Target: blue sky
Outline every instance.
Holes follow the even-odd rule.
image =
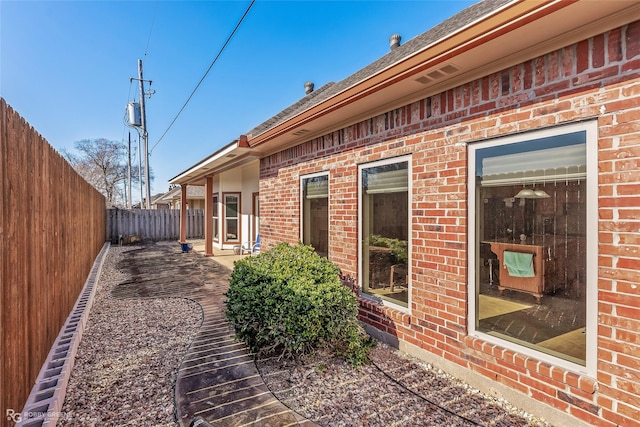
[[[155,176],[152,194],[166,191],[170,179],[304,96],[304,83],[311,80],[317,88],[331,81],[338,82],[389,52],[388,36],[399,32],[404,42],[422,33],[475,2],[471,1],[256,1],[235,35],[175,123],[162,140],[158,141],[198,83],[249,5],[250,1],[0,1],[0,95],[57,149],[72,150],[75,140],[103,138],[126,142],[130,128],[123,124],[126,103],[139,99],[138,85],[129,79],[137,76],[137,59],[144,60],[144,78],[153,81],[151,88],[157,92],[146,103],[149,144],[153,149],[150,160]],[[132,139],[137,141],[137,134],[132,130]]]

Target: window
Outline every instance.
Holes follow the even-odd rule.
[[[216,194],[214,195],[213,196],[213,231],[214,237],[213,235],[213,240],[217,242],[219,241],[219,208],[218,201],[219,203],[219,198],[217,194]]]
[[[407,308],[409,301],[409,244],[409,158],[383,161],[359,166],[361,257],[360,273],[362,292],[375,298]]]
[[[302,213],[302,242],[313,247],[320,256],[328,257],[328,237],[329,225],[328,202],[329,198],[328,185],[328,174],[322,174],[313,176],[303,177],[301,185]]]
[[[240,214],[240,193],[224,193],[224,238],[225,242],[234,243],[240,242],[239,226]]]
[[[470,310],[471,330],[489,337],[519,345],[527,351],[536,350],[538,357],[560,359],[574,365],[587,367],[589,334],[594,334],[596,326],[589,315],[593,305],[594,285],[596,278],[597,260],[590,259],[597,253],[592,247],[597,237],[597,166],[594,157],[597,126],[584,124],[573,125],[470,145],[470,204],[470,232],[470,275],[471,301],[475,301]]]
[[[259,201],[259,194],[260,193],[256,192],[252,194],[253,202],[253,208],[252,212],[253,214],[252,235],[250,240],[256,241],[259,234],[259,214],[260,210]]]

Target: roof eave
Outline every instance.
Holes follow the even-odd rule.
[[[249,135],[248,144],[263,156],[286,148],[409,103],[518,63],[522,61],[551,51],[617,26],[640,18],[640,7],[636,1],[606,2],[590,2],[587,8],[582,0],[550,0],[542,2],[518,1],[511,2],[391,65],[367,78],[347,88],[328,99],[270,128],[258,135]],[[446,68],[454,70],[439,80],[429,78],[431,73],[440,72]],[[529,37],[515,37],[515,33],[527,32],[530,27]],[[424,84],[415,83],[420,79],[425,80]],[[496,44],[505,50],[496,49]]]
[[[206,176],[215,174],[232,167],[244,164],[255,159],[251,150],[245,143],[246,139],[243,135],[240,139],[233,141],[215,152],[203,160],[190,167],[173,178],[169,180],[169,184],[190,185],[202,185]]]

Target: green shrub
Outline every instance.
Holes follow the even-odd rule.
[[[364,364],[373,341],[364,333],[357,320],[358,309],[355,295],[340,283],[338,266],[316,254],[312,247],[301,244],[294,246],[282,242],[274,248],[258,255],[244,258],[236,262],[230,280],[230,287],[226,294],[226,316],[235,329],[237,337],[245,342],[255,353],[270,354],[279,353],[290,356],[307,352],[321,345],[329,345],[354,365]]]
[[[393,238],[389,238],[383,237],[379,235],[372,234],[370,237],[370,244],[373,246],[386,247],[391,249],[391,252],[397,262],[406,264],[408,261],[408,242],[405,240],[401,240]]]

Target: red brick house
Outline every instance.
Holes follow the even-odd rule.
[[[460,377],[483,390],[499,394],[558,425],[640,426],[640,75],[640,3],[617,1],[556,1],[528,2],[497,0],[478,3],[414,39],[393,48],[386,56],[342,81],[325,86],[247,134],[242,149],[259,158],[260,229],[263,251],[282,241],[310,243],[359,283],[360,316],[371,334]]]

